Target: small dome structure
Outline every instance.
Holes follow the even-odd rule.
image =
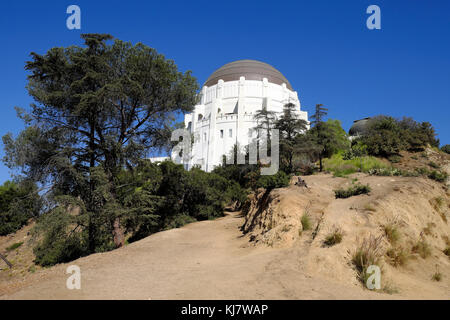
[[[353,125],[352,126],[349,130],[349,134],[350,136],[354,136],[363,135],[367,130],[370,123],[371,117],[366,117],[366,118],[358,120],[355,120]]]

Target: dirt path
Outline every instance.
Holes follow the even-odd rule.
[[[69,263],[38,272],[24,282],[12,287],[0,287],[0,299],[368,299],[395,298],[392,296],[370,292],[354,286],[344,287],[340,284],[307,276],[303,269],[301,247],[285,249],[257,248],[249,244],[247,238],[243,237],[239,229],[243,220],[236,212],[214,221],[205,221],[191,224],[182,228],[161,232],[112,252],[93,255],[71,262],[81,268],[82,280],[82,290],[68,290],[65,285],[67,277],[65,271]]]

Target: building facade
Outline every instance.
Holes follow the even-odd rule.
[[[281,115],[284,104],[291,103],[295,105],[298,117],[307,121],[307,112],[301,111],[301,107],[297,92],[293,90],[288,80],[277,70],[268,64],[253,60],[239,60],[225,65],[214,72],[205,83],[201,91],[201,96],[199,104],[195,106],[193,112],[184,116],[185,127],[191,134],[193,138],[192,151],[188,159],[182,160],[179,154],[173,154],[172,159],[178,163],[184,163],[186,170],[198,165],[203,170],[210,172],[217,166],[223,163],[223,156],[231,153],[235,145],[246,146],[257,136],[255,112],[263,108]]]

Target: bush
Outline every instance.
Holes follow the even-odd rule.
[[[312,223],[308,213],[304,213],[301,219],[301,222],[303,231],[311,230],[312,228]]]
[[[442,172],[434,170],[428,175],[429,178],[439,182],[445,182],[447,180],[448,176],[449,175],[445,172]]]
[[[326,236],[324,241],[324,245],[329,246],[333,246],[333,245],[341,243],[343,237],[343,233],[341,229],[339,228],[335,228],[331,233]]]
[[[15,243],[5,249],[8,251],[11,251],[16,249],[20,247],[23,243],[24,242],[17,242],[19,243]]]
[[[367,152],[371,155],[387,157],[398,155],[400,151],[404,150],[413,151],[420,151],[424,150],[426,146],[430,145],[435,148],[439,145],[439,141],[436,137],[436,133],[430,123],[426,122],[419,123],[410,118],[405,118],[398,120],[388,116],[380,116],[369,119],[368,126],[363,135],[358,141],[367,147]]]
[[[28,220],[38,216],[42,205],[40,196],[38,195],[36,186],[34,184],[24,181],[19,184],[7,181],[0,187],[0,236],[9,234],[15,232],[27,224]]]
[[[441,147],[441,151],[446,152],[444,153],[450,154],[450,145],[448,144],[446,145],[445,145]]]
[[[401,160],[401,156],[397,155],[392,155],[388,157],[388,160],[392,163],[399,163]]]
[[[74,230],[73,225],[75,221],[75,217],[69,215],[64,208],[59,207],[45,214],[41,217],[33,230],[33,236],[36,237],[43,234],[41,241],[34,247],[33,251],[35,255],[35,263],[42,266],[50,266],[59,263],[68,262],[85,255],[88,254],[87,238],[88,232],[81,229]],[[45,229],[45,233],[41,232]]]
[[[435,169],[439,169],[440,167],[439,165],[432,161],[431,160],[428,164],[429,166]]]
[[[356,157],[348,160],[344,160],[342,155],[338,154],[334,154],[330,159],[324,159],[324,167],[325,171],[330,172],[334,174],[334,176],[346,176],[353,173],[358,172],[365,172],[367,173],[375,169],[382,169],[387,167],[383,162],[374,157],[368,156],[360,157]]]
[[[271,189],[278,188],[287,187],[289,184],[290,180],[290,176],[280,170],[274,175],[261,175],[257,181],[256,186],[258,188],[263,188],[269,190],[273,190]]]
[[[364,194],[368,194],[371,190],[370,186],[368,185],[363,185],[359,183],[357,184],[352,186],[347,189],[340,189],[334,190],[335,194],[335,198],[350,198],[348,197]]]

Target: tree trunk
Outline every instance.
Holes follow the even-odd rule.
[[[120,218],[118,217],[116,218],[115,218],[113,227],[114,227],[113,231],[114,241],[116,248],[122,247],[124,245],[125,241],[124,232],[120,225]]]
[[[319,156],[319,171],[322,172],[323,168],[322,160],[322,156]]]

